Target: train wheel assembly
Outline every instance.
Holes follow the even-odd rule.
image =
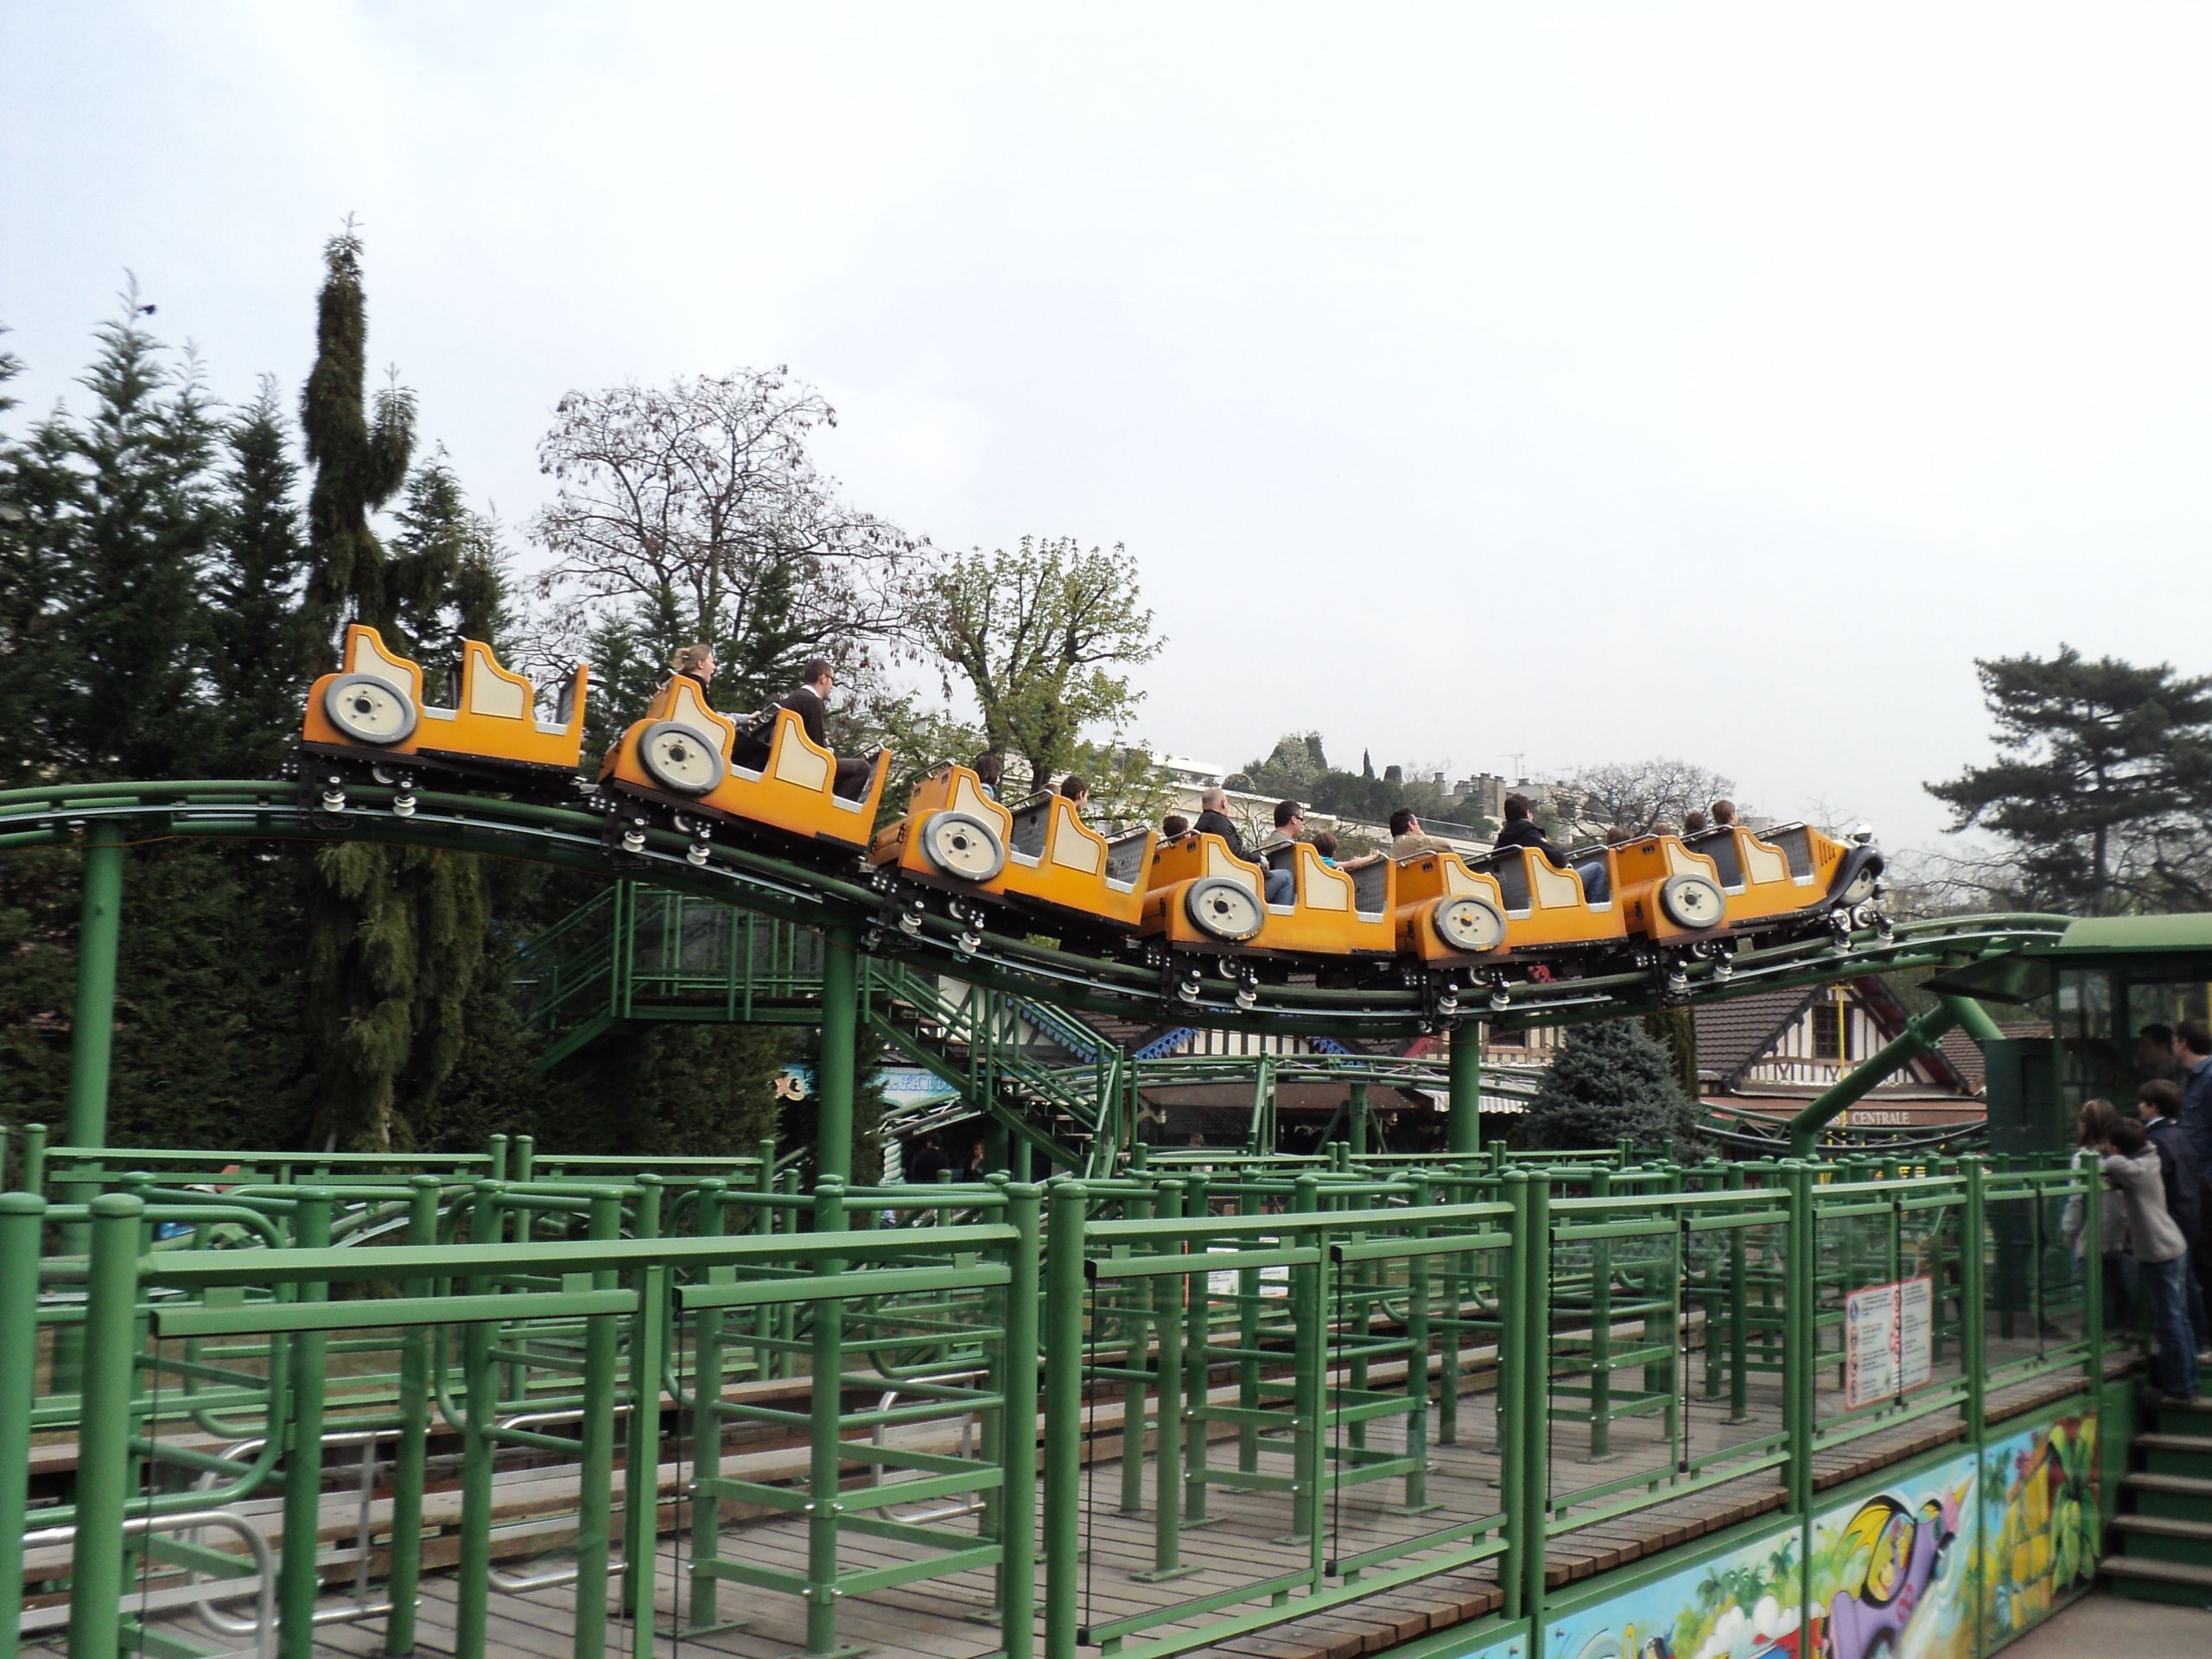
[[[963,881],[980,882],[994,879],[1003,868],[1007,859],[1004,848],[991,826],[967,813],[942,810],[931,816],[922,830],[920,842],[923,855],[938,873]]]
[[[1661,887],[1659,896],[1660,908],[1674,925],[1694,931],[1719,926],[1726,916],[1726,899],[1719,887],[1707,877],[1695,874],[1678,874],[1669,878]]]
[[[403,741],[415,732],[419,711],[406,693],[378,677],[364,673],[346,673],[335,677],[324,695],[324,711],[334,727],[355,741],[382,747]]]
[[[673,793],[695,796],[708,794],[721,782],[726,773],[726,764],[715,747],[692,728],[675,721],[663,721],[651,724],[639,738],[637,753],[643,767],[656,784]]]
[[[1232,943],[1246,942],[1258,935],[1267,917],[1260,899],[1241,883],[1217,875],[1193,882],[1185,894],[1185,911],[1192,924],[1211,937]]]
[[[1437,936],[1453,949],[1470,954],[1483,954],[1496,949],[1504,941],[1506,928],[1504,918],[1493,905],[1483,898],[1462,895],[1438,900],[1430,915]]]

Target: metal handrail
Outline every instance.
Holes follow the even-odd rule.
[[[369,1567],[373,1536],[372,1520],[375,1472],[378,1463],[374,1448],[380,1440],[397,1438],[404,1431],[397,1424],[389,1427],[327,1432],[319,1441],[321,1448],[359,1445],[363,1450],[356,1521],[353,1596],[350,1602],[315,1608],[312,1621],[315,1625],[341,1624],[390,1614],[394,1605],[390,1599],[371,1600]],[[231,1618],[217,1611],[212,1602],[202,1602],[197,1610],[202,1622],[222,1635],[245,1635],[252,1630],[252,1624]],[[234,1461],[270,1444],[266,1435],[236,1442],[219,1455]],[[203,1490],[211,1489],[219,1471],[209,1471],[195,1484]],[[186,1567],[187,1584],[200,1583],[199,1571]],[[225,1510],[201,1513],[228,1514]]]
[[[215,1627],[229,1634],[250,1634],[256,1639],[249,1652],[257,1659],[275,1659],[276,1628],[275,1600],[276,1561],[267,1537],[243,1516],[229,1510],[207,1510],[159,1516],[127,1517],[122,1524],[124,1537],[171,1530],[196,1530],[211,1526],[229,1529],[245,1542],[255,1565],[255,1618],[250,1621],[226,1621]],[[228,1586],[211,1584],[207,1596],[183,1594],[174,1589],[136,1598],[125,1592],[124,1603],[141,1599],[149,1609],[194,1603],[207,1622],[213,1601],[234,1599],[245,1592],[232,1581]],[[66,1604],[23,1612],[17,1627],[23,1635],[64,1626],[73,1610]],[[42,1529],[22,1535],[23,1553],[48,1546],[74,1543],[78,1529],[74,1524]],[[188,1572],[185,1591],[196,1591],[201,1582],[195,1573]]]

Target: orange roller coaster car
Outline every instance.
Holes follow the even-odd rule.
[[[1732,934],[1749,936],[1814,919],[1839,929],[1880,924],[1877,905],[1885,860],[1864,829],[1849,840],[1840,840],[1799,823],[1775,826],[1756,835],[1738,826],[1726,826],[1689,838],[1687,845],[1712,861],[1726,899],[1726,925]]]
[[[1611,865],[1611,889],[1616,907],[1623,910],[1629,931],[1657,945],[1692,944],[1713,938],[1727,924],[1726,906],[1718,871],[1712,860],[1688,848],[1678,836],[1659,834],[1605,848],[1599,855]]]
[[[302,749],[318,756],[372,760],[381,766],[404,772],[410,762],[453,768],[574,776],[581,756],[588,669],[580,663],[562,692],[555,719],[537,720],[531,681],[502,667],[487,644],[464,640],[453,708],[428,703],[419,664],[389,651],[376,628],[355,623],[346,628],[340,671],[321,676],[309,690],[302,733]]]
[[[1154,838],[1149,829],[1131,831],[1109,840],[1082,822],[1073,802],[1054,793],[1041,793],[1010,809],[991,798],[970,768],[955,765],[940,767],[915,785],[906,817],[878,833],[868,856],[873,863],[922,886],[956,894],[971,894],[1112,932],[1125,932],[1137,925],[1144,899],[1141,880]]]
[[[1433,851],[1396,863],[1395,899],[1396,938],[1400,953],[1433,969],[1499,962],[1509,956],[1507,908],[1497,876],[1471,869],[1459,854]]]
[[[732,764],[736,724],[707,706],[695,682],[676,676],[655,695],[645,717],[630,726],[603,761],[599,782],[619,799],[624,846],[639,850],[652,815],[638,809],[645,803],[664,809],[694,838],[693,861],[704,862],[706,841],[717,823],[773,831],[820,849],[856,854],[867,846],[887,768],[888,753],[879,752],[862,792],[851,798],[836,792],[836,757],[808,738],[798,714],[778,709],[766,761],[757,771]]]
[[[1562,869],[1535,848],[1515,847],[1495,850],[1470,862],[1471,872],[1492,877],[1505,906],[1508,943],[1514,957],[1539,958],[1624,944],[1628,936],[1624,913],[1618,904],[1590,904],[1579,875],[1572,869]]]
[[[1261,851],[1266,864],[1238,858],[1217,835],[1191,833],[1156,847],[1138,931],[1177,950],[1244,956],[1391,957],[1396,950],[1391,899],[1395,871],[1386,861],[1352,873],[1330,868],[1306,843],[1281,843]],[[1294,877],[1294,902],[1272,906],[1264,901],[1267,868],[1288,868]]]

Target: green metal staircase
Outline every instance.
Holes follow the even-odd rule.
[[[2186,1405],[2162,1402],[2149,1407],[2151,1427],[2137,1434],[2133,1444],[2133,1469],[2121,1481],[2120,1510],[2111,1524],[2102,1569],[2114,1592],[2132,1599],[2212,1607],[2212,1402]]]

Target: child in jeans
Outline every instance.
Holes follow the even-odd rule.
[[[2130,1248],[2138,1263],[2151,1306],[2156,1341],[2158,1388],[2171,1401],[2194,1402],[2197,1393],[2196,1358],[2189,1313],[2186,1284],[2188,1268],[2186,1240],[2166,1208],[2160,1162],[2139,1121],[2124,1118],[2114,1121],[2106,1132],[2102,1169],[2126,1204]]]

